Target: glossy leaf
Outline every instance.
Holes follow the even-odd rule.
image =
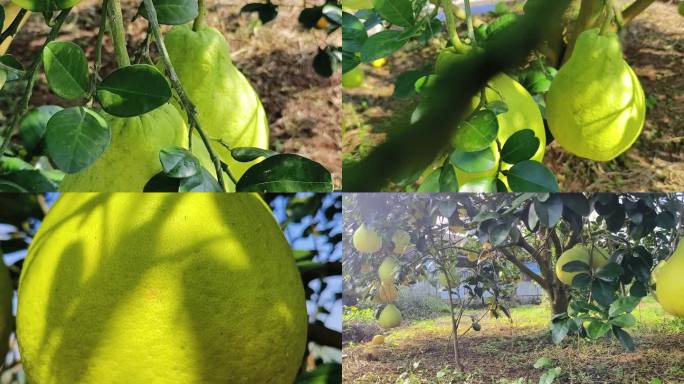
[[[542,164],[538,162],[530,160],[525,160],[514,165],[511,169],[506,172],[507,180],[512,191],[517,192],[558,192],[559,188],[554,175]]]
[[[198,15],[198,2],[195,0],[153,0],[154,7],[157,13],[157,19],[160,24],[173,25],[179,25],[187,23],[195,19]],[[139,11],[142,16],[146,18],[148,17],[143,3],[139,10]]]
[[[30,153],[37,149],[44,137],[48,122],[53,115],[63,109],[62,107],[54,105],[43,105],[27,113],[22,119],[20,123],[19,132],[24,146]]]
[[[456,149],[451,152],[449,156],[451,163],[464,172],[472,173],[476,173],[488,171],[497,166],[494,154],[491,147],[489,147],[481,151],[473,152],[466,152]]]
[[[186,178],[197,174],[202,168],[198,160],[191,152],[183,148],[177,147],[169,147],[161,150],[159,156],[163,168],[163,172],[170,177],[177,178]]]
[[[514,164],[524,160],[529,160],[537,151],[540,145],[540,141],[531,129],[523,129],[510,136],[504,144],[501,153],[501,160],[510,164]]]
[[[458,126],[452,140],[452,144],[454,148],[465,152],[472,152],[481,151],[489,147],[496,138],[498,133],[498,122],[494,113],[488,110],[481,110],[476,112],[465,121]]]
[[[231,151],[231,155],[236,161],[243,162],[250,162],[262,157],[266,158],[279,154],[276,152],[260,148],[250,147],[240,147],[238,148],[233,148]]]
[[[59,96],[66,99],[78,99],[86,96],[89,92],[89,81],[87,60],[83,51],[79,46],[72,42],[58,41],[52,41],[47,45],[43,51],[42,57],[46,76],[50,87],[53,92]]]
[[[171,97],[171,89],[164,75],[155,67],[145,64],[137,64],[119,69],[108,76],[100,83],[97,89],[97,97],[105,111],[115,116],[122,117],[138,116],[153,110],[165,104]]]
[[[328,192],[333,191],[332,178],[329,172],[320,164],[300,156],[291,154],[278,154],[270,157],[256,164],[248,169],[238,182],[236,188],[239,193],[248,191],[263,192]]]

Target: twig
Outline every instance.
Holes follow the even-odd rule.
[[[121,67],[125,67],[130,65],[130,58],[127,51],[126,36],[120,1],[118,0],[109,1],[109,6],[107,10],[107,13],[110,20],[110,28],[114,45],[115,54],[118,66]]]
[[[21,9],[15,17],[9,27],[4,31],[0,35],[0,45],[8,38],[16,33],[21,23],[27,12],[27,9]]]
[[[193,31],[199,31],[205,24],[204,20],[206,13],[206,5],[204,0],[198,0],[198,15],[194,21],[193,26]]]
[[[23,116],[27,111],[29,107],[29,102],[36,80],[38,71],[42,63],[42,53],[46,46],[57,37],[58,33],[66,19],[72,8],[68,8],[60,12],[55,21],[50,32],[33,63],[28,71],[28,79],[24,94],[19,104],[21,107],[14,116],[11,124],[8,125],[3,135],[3,140],[0,146],[0,158],[3,156],[9,145],[11,136],[19,124]]]
[[[95,94],[97,82],[99,78],[99,73],[101,68],[102,60],[102,54],[103,40],[106,28],[107,20],[106,12],[109,4],[110,0],[103,0],[102,7],[100,24],[97,38],[96,49],[96,56],[93,74],[91,81],[90,92],[91,97]]]
[[[183,106],[187,113],[190,126],[190,137],[193,128],[196,128],[204,144],[215,167],[218,182],[221,187],[222,191],[226,191],[225,183],[223,178],[221,162],[211,146],[208,138],[198,121],[196,107],[192,103],[179,80],[171,61],[167,50],[163,40],[157,18],[156,10],[152,0],[144,0],[145,8],[147,12],[149,24],[155,39],[155,44],[158,49],[169,77],[174,88],[178,95]]]

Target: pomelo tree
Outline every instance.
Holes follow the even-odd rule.
[[[132,20],[123,20],[120,0],[105,0],[100,8],[96,43],[91,47],[82,47],[73,42],[60,40],[60,32],[78,1],[17,0],[3,5],[1,16],[0,88],[8,81],[26,84],[18,102],[19,109],[2,129],[0,143],[0,189],[4,191],[257,191],[261,192],[332,191],[331,174],[320,164],[298,155],[277,153],[269,145],[268,120],[258,95],[249,82],[232,62],[228,45],[222,33],[206,24],[207,4],[203,1],[141,1],[136,17],[148,20],[141,43],[127,42],[126,27]],[[29,15],[42,18],[51,30],[27,68],[6,51],[12,39],[21,29]],[[339,28],[340,8],[332,2],[321,6],[305,9],[300,18],[302,27],[323,29],[331,33]],[[324,47],[311,63],[321,76],[331,76],[336,70],[340,55],[336,47]],[[61,104],[31,106],[29,102],[41,74],[45,75],[50,90]],[[275,7],[269,4],[247,4],[242,12],[258,12],[262,20],[267,21],[278,15]],[[103,70],[104,46],[110,43],[116,64],[115,71]],[[92,60],[88,60],[85,51],[94,52]]]
[[[635,324],[631,312],[642,298],[657,289],[651,279],[652,271],[673,255],[682,234],[683,196],[679,194],[446,194],[350,194],[345,197],[345,217],[350,217],[346,224],[345,233],[349,234],[361,224],[373,228],[383,239],[383,249],[370,255],[359,252],[351,245],[345,248],[345,272],[346,290],[360,298],[372,293],[372,284],[362,268],[372,272],[386,253],[392,249],[391,235],[398,230],[409,232],[413,246],[406,254],[397,258],[397,278],[402,282],[411,284],[427,273],[446,272],[449,268],[443,257],[461,267],[487,266],[508,263],[541,287],[548,298],[553,316],[550,320],[553,342],[560,342],[569,334],[578,334],[590,338],[598,338],[610,331],[628,349],[635,348],[632,339],[624,329]],[[663,307],[676,315],[678,306],[672,302],[671,290],[676,290],[676,283],[668,279]],[[499,274],[485,274],[481,278],[497,284]],[[678,262],[672,262],[670,271],[677,270]],[[435,238],[443,244],[435,248]]]
[[[633,0],[623,8],[614,1],[572,0],[553,1],[531,0],[508,5],[502,2],[493,9],[493,18],[486,21],[474,14],[470,0],[465,0],[462,9],[449,0],[343,1],[343,84],[346,75],[350,89],[362,83],[364,68],[410,45],[439,45],[433,66],[412,68],[397,75],[393,97],[406,100],[407,108],[403,108],[393,117],[385,139],[361,159],[344,163],[345,191],[372,191],[384,189],[429,192],[558,192],[556,176],[542,163],[546,146],[553,140],[571,154],[596,161],[609,161],[628,150],[638,138],[643,128],[646,110],[645,96],[639,80],[623,57],[619,32],[655,0]]]

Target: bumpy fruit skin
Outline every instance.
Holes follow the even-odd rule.
[[[372,345],[380,345],[384,344],[385,340],[385,337],[382,335],[375,335],[371,341]]]
[[[672,256],[665,262],[660,263],[653,273],[653,279],[656,285],[656,290],[657,300],[666,311],[677,317],[684,318],[684,241],[680,241],[679,245]]]
[[[558,279],[565,284],[570,286],[575,276],[583,272],[567,272],[562,270],[562,267],[566,264],[573,261],[581,261],[587,264],[594,270],[598,269],[608,263],[607,251],[594,247],[593,257],[591,257],[591,265],[590,262],[589,248],[579,244],[562,253],[561,257],[557,260],[555,268]]]
[[[382,246],[382,240],[375,230],[366,227],[363,223],[355,232],[352,238],[352,242],[357,251],[364,253],[372,253],[376,252],[380,250]]]
[[[402,320],[401,314],[397,307],[392,304],[388,304],[381,312],[378,318],[379,325],[386,329],[393,328],[399,326]]]
[[[611,32],[601,35],[597,29],[592,29],[581,33],[570,58],[558,72],[546,96],[546,112],[550,130],[558,144],[567,151],[577,156],[597,161],[610,161],[631,147],[641,133],[645,118],[645,96],[638,78],[623,58],[620,42],[616,34]]]
[[[12,305],[13,289],[9,271],[6,265],[0,259],[0,356],[4,356],[7,354],[9,347],[9,337],[12,331]]]
[[[378,271],[378,275],[380,279],[383,283],[393,283],[394,279],[395,272],[398,270],[399,266],[396,260],[392,257],[386,257],[379,266]]]
[[[342,75],[342,84],[343,88],[351,89],[360,87],[364,83],[365,75],[363,69],[359,66],[358,66],[347,72]]]
[[[147,383],[164,384],[187,383],[292,383],[300,365],[306,343],[307,319],[304,290],[290,247],[266,204],[255,194],[63,194],[49,212],[30,247],[20,280],[17,330],[22,361],[29,382],[44,384],[82,383]]]
[[[197,108],[202,127],[211,138],[218,138],[231,147],[249,147],[268,148],[269,132],[267,117],[258,96],[246,78],[231,61],[228,45],[223,35],[216,29],[206,27],[194,32],[189,26],[174,26],[164,37],[171,61],[190,99]],[[226,147],[214,142],[213,147],[223,161],[227,164],[238,179],[251,166],[256,162],[242,163],[235,161]]]
[[[74,174],[67,174],[60,185],[59,190],[63,192],[142,192],[145,185],[153,176],[162,171],[162,167],[159,156],[160,150],[170,146],[178,146],[187,148],[188,140],[188,129],[183,119],[177,110],[168,103],[143,115],[130,118],[120,118],[107,115],[103,113],[111,129],[111,143],[101,157],[88,167]]]

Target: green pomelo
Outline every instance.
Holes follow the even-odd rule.
[[[382,262],[378,269],[378,275],[381,281],[390,283],[394,281],[394,276],[399,267],[397,261],[392,257],[386,257]]]
[[[562,253],[559,259],[557,260],[555,268],[558,279],[566,285],[571,285],[574,277],[583,272],[568,272],[561,270],[564,265],[573,261],[581,261],[590,266],[592,270],[596,270],[608,263],[607,251],[595,247],[590,258],[589,248],[579,244]]]
[[[394,246],[393,253],[400,255],[404,253],[408,247],[410,243],[410,235],[406,231],[398,230],[393,234],[392,239]]]
[[[193,104],[197,107],[200,122],[207,135],[212,139],[219,139],[231,148],[242,147],[253,147],[268,149],[269,132],[267,118],[259,97],[249,82],[232,62],[227,42],[218,30],[206,27],[196,32],[186,25],[173,27],[164,37],[171,61],[185,90]],[[234,160],[226,147],[214,141],[211,146],[228,165],[238,180],[246,170],[259,160],[249,163],[241,163]],[[181,106],[174,104],[181,110]]]
[[[611,32],[601,35],[598,29],[583,31],[579,37],[570,59],[559,70],[546,96],[546,111],[549,128],[558,144],[567,151],[577,156],[597,161],[609,161],[621,154],[632,146],[642,131],[645,118],[645,96],[638,78],[624,59],[619,40],[616,34]]]
[[[661,262],[657,268],[653,271],[653,279],[656,284],[656,290],[657,300],[666,311],[677,317],[684,318],[684,242],[680,241],[679,245],[672,256],[665,262]]]
[[[342,84],[343,88],[348,88],[348,89],[360,87],[363,83],[365,78],[364,72],[360,65],[348,71],[342,75]]]
[[[381,312],[378,318],[379,325],[386,329],[396,327],[400,325],[402,319],[401,314],[397,307],[392,304],[388,304]]]
[[[107,115],[102,112],[111,129],[111,142],[101,157],[88,167],[74,174],[67,174],[60,185],[59,190],[63,192],[142,192],[145,185],[152,177],[163,171],[159,155],[161,149],[173,146],[177,146],[187,148],[188,140],[188,132],[186,124],[176,109],[168,103],[143,115],[129,118],[120,118]]]
[[[133,194],[62,194],[49,212],[30,246],[19,284],[17,331],[23,366],[29,382],[37,384],[92,383],[104,384],[135,383],[173,384],[178,383],[200,383],[211,384],[292,383],[300,367],[307,338],[307,315],[302,281],[289,245],[266,204],[256,194]]]
[[[382,246],[382,240],[375,230],[369,228],[362,224],[355,232],[352,238],[352,242],[357,251],[364,253],[372,253],[376,252],[380,250]]]

